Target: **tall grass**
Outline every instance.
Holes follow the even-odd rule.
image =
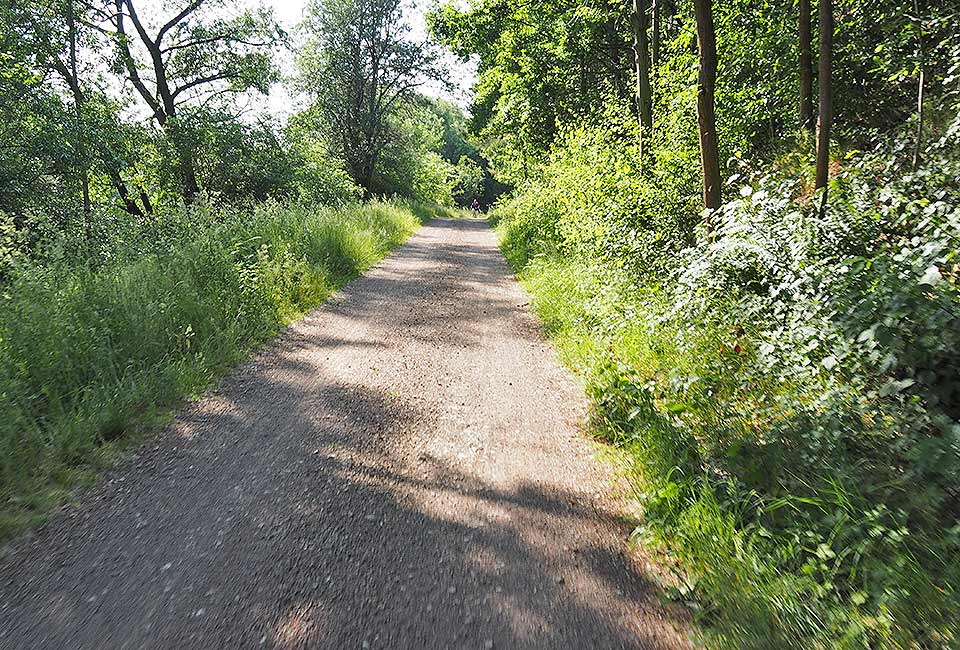
[[[0,537],[36,519],[117,448],[113,442],[156,422],[182,397],[199,394],[234,363],[406,239],[431,211],[397,202],[377,202],[336,209],[268,204],[254,210],[183,215],[167,228],[163,244],[132,255],[115,250],[111,264],[94,267],[63,261],[22,267],[13,272],[0,303]]]

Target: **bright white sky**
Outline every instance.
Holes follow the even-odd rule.
[[[471,89],[475,81],[476,65],[472,62],[463,63],[451,54],[445,58],[451,73],[450,78],[456,86],[455,91],[450,92],[436,84],[428,84],[420,89],[425,94],[446,99],[466,109],[471,97]],[[251,6],[265,5],[273,8],[275,16],[279,23],[295,37],[295,26],[302,20],[307,0],[245,0],[244,4]],[[270,97],[255,99],[251,108],[256,111],[265,110],[283,119],[302,107],[300,98],[291,96],[283,85],[279,83],[271,92]],[[425,12],[429,6],[421,0],[416,4],[407,4],[407,17],[412,29],[411,37],[418,40],[426,38]],[[291,52],[282,52],[280,55],[282,68],[285,74],[292,70],[293,55]]]

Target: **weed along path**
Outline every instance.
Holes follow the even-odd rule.
[[[679,648],[685,646],[680,628],[628,552],[629,523],[619,517],[617,501],[610,496],[610,474],[577,430],[584,409],[579,390],[559,367],[484,221],[435,219],[401,248],[288,330],[201,400],[187,406],[168,428],[37,532],[11,543],[0,560],[0,649],[274,648],[387,649]]]

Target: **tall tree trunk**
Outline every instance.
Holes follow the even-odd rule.
[[[647,32],[647,18],[643,0],[634,0],[631,21],[633,32],[633,44],[637,83],[637,101],[639,117],[641,128],[641,151],[643,151],[645,142],[649,140],[652,130],[652,95],[650,83],[650,69],[649,48]]]
[[[812,50],[811,11],[811,0],[799,0],[799,66],[800,100],[799,113],[801,130],[812,132],[814,127],[813,108],[813,73]]]
[[[609,53],[612,66],[612,75],[617,98],[623,96],[623,91],[620,62],[621,57],[620,48],[620,37],[617,27],[617,22],[612,16],[607,25],[607,36],[609,44]],[[582,87],[581,94],[585,97],[585,91]],[[583,56],[581,54],[581,62]]]
[[[668,40],[676,37],[677,32],[676,5],[675,0],[657,0],[660,7],[660,13],[666,18],[665,23],[665,32]]]
[[[919,71],[917,103],[917,123],[916,140],[912,160],[912,169],[915,170],[919,166],[922,144],[923,117],[924,105],[925,83],[925,52],[923,40],[923,33],[922,20],[918,0],[914,0],[914,9],[916,14],[917,26],[917,34],[919,61],[918,63]]]
[[[74,12],[74,0],[67,0],[67,15],[69,46],[71,85],[74,103],[77,152],[80,158],[80,175],[82,191],[83,211],[83,227],[85,235],[89,235],[89,229],[91,213],[91,207],[89,181],[89,162],[87,158],[86,143],[83,121],[83,109],[84,99],[77,72],[77,39],[76,18]]]
[[[661,0],[652,0],[651,9],[651,70],[654,71],[658,68],[659,60],[661,21]]]
[[[699,52],[699,66],[697,104],[699,139],[702,165],[704,207],[712,210],[719,209],[721,202],[721,192],[715,110],[715,88],[717,69],[717,59],[715,33],[712,15],[712,0],[694,0]]]
[[[821,214],[826,206],[827,185],[829,178],[829,150],[832,115],[832,99],[831,66],[833,31],[832,0],[820,0],[819,19],[820,36],[819,41],[819,67],[818,74],[819,96],[819,112],[817,128],[816,176],[815,187],[823,190],[821,209]]]

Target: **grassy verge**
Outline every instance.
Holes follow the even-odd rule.
[[[498,224],[502,251],[511,262],[564,362],[583,378],[593,405],[590,424],[597,435],[614,444],[644,514],[635,537],[661,552],[683,586],[675,593],[697,611],[700,641],[710,648],[956,648],[958,558],[954,553],[957,532],[902,516],[901,490],[877,479],[876,488],[853,472],[880,472],[862,447],[843,457],[840,444],[814,456],[824,431],[894,422],[884,411],[863,409],[842,421],[850,400],[862,400],[860,390],[831,376],[813,380],[748,372],[758,346],[729,322],[701,322],[674,308],[670,295],[660,286],[642,283],[615,265],[547,251],[530,256],[522,221]]]
[[[116,261],[97,270],[56,263],[20,269],[11,277],[0,304],[0,538],[34,523],[107,462],[125,439],[169,417],[170,410],[182,397],[199,395],[232,365],[404,241],[434,211],[397,202],[376,202],[335,209],[269,205],[247,212],[196,215],[168,225],[163,244],[146,253],[119,255]]]

